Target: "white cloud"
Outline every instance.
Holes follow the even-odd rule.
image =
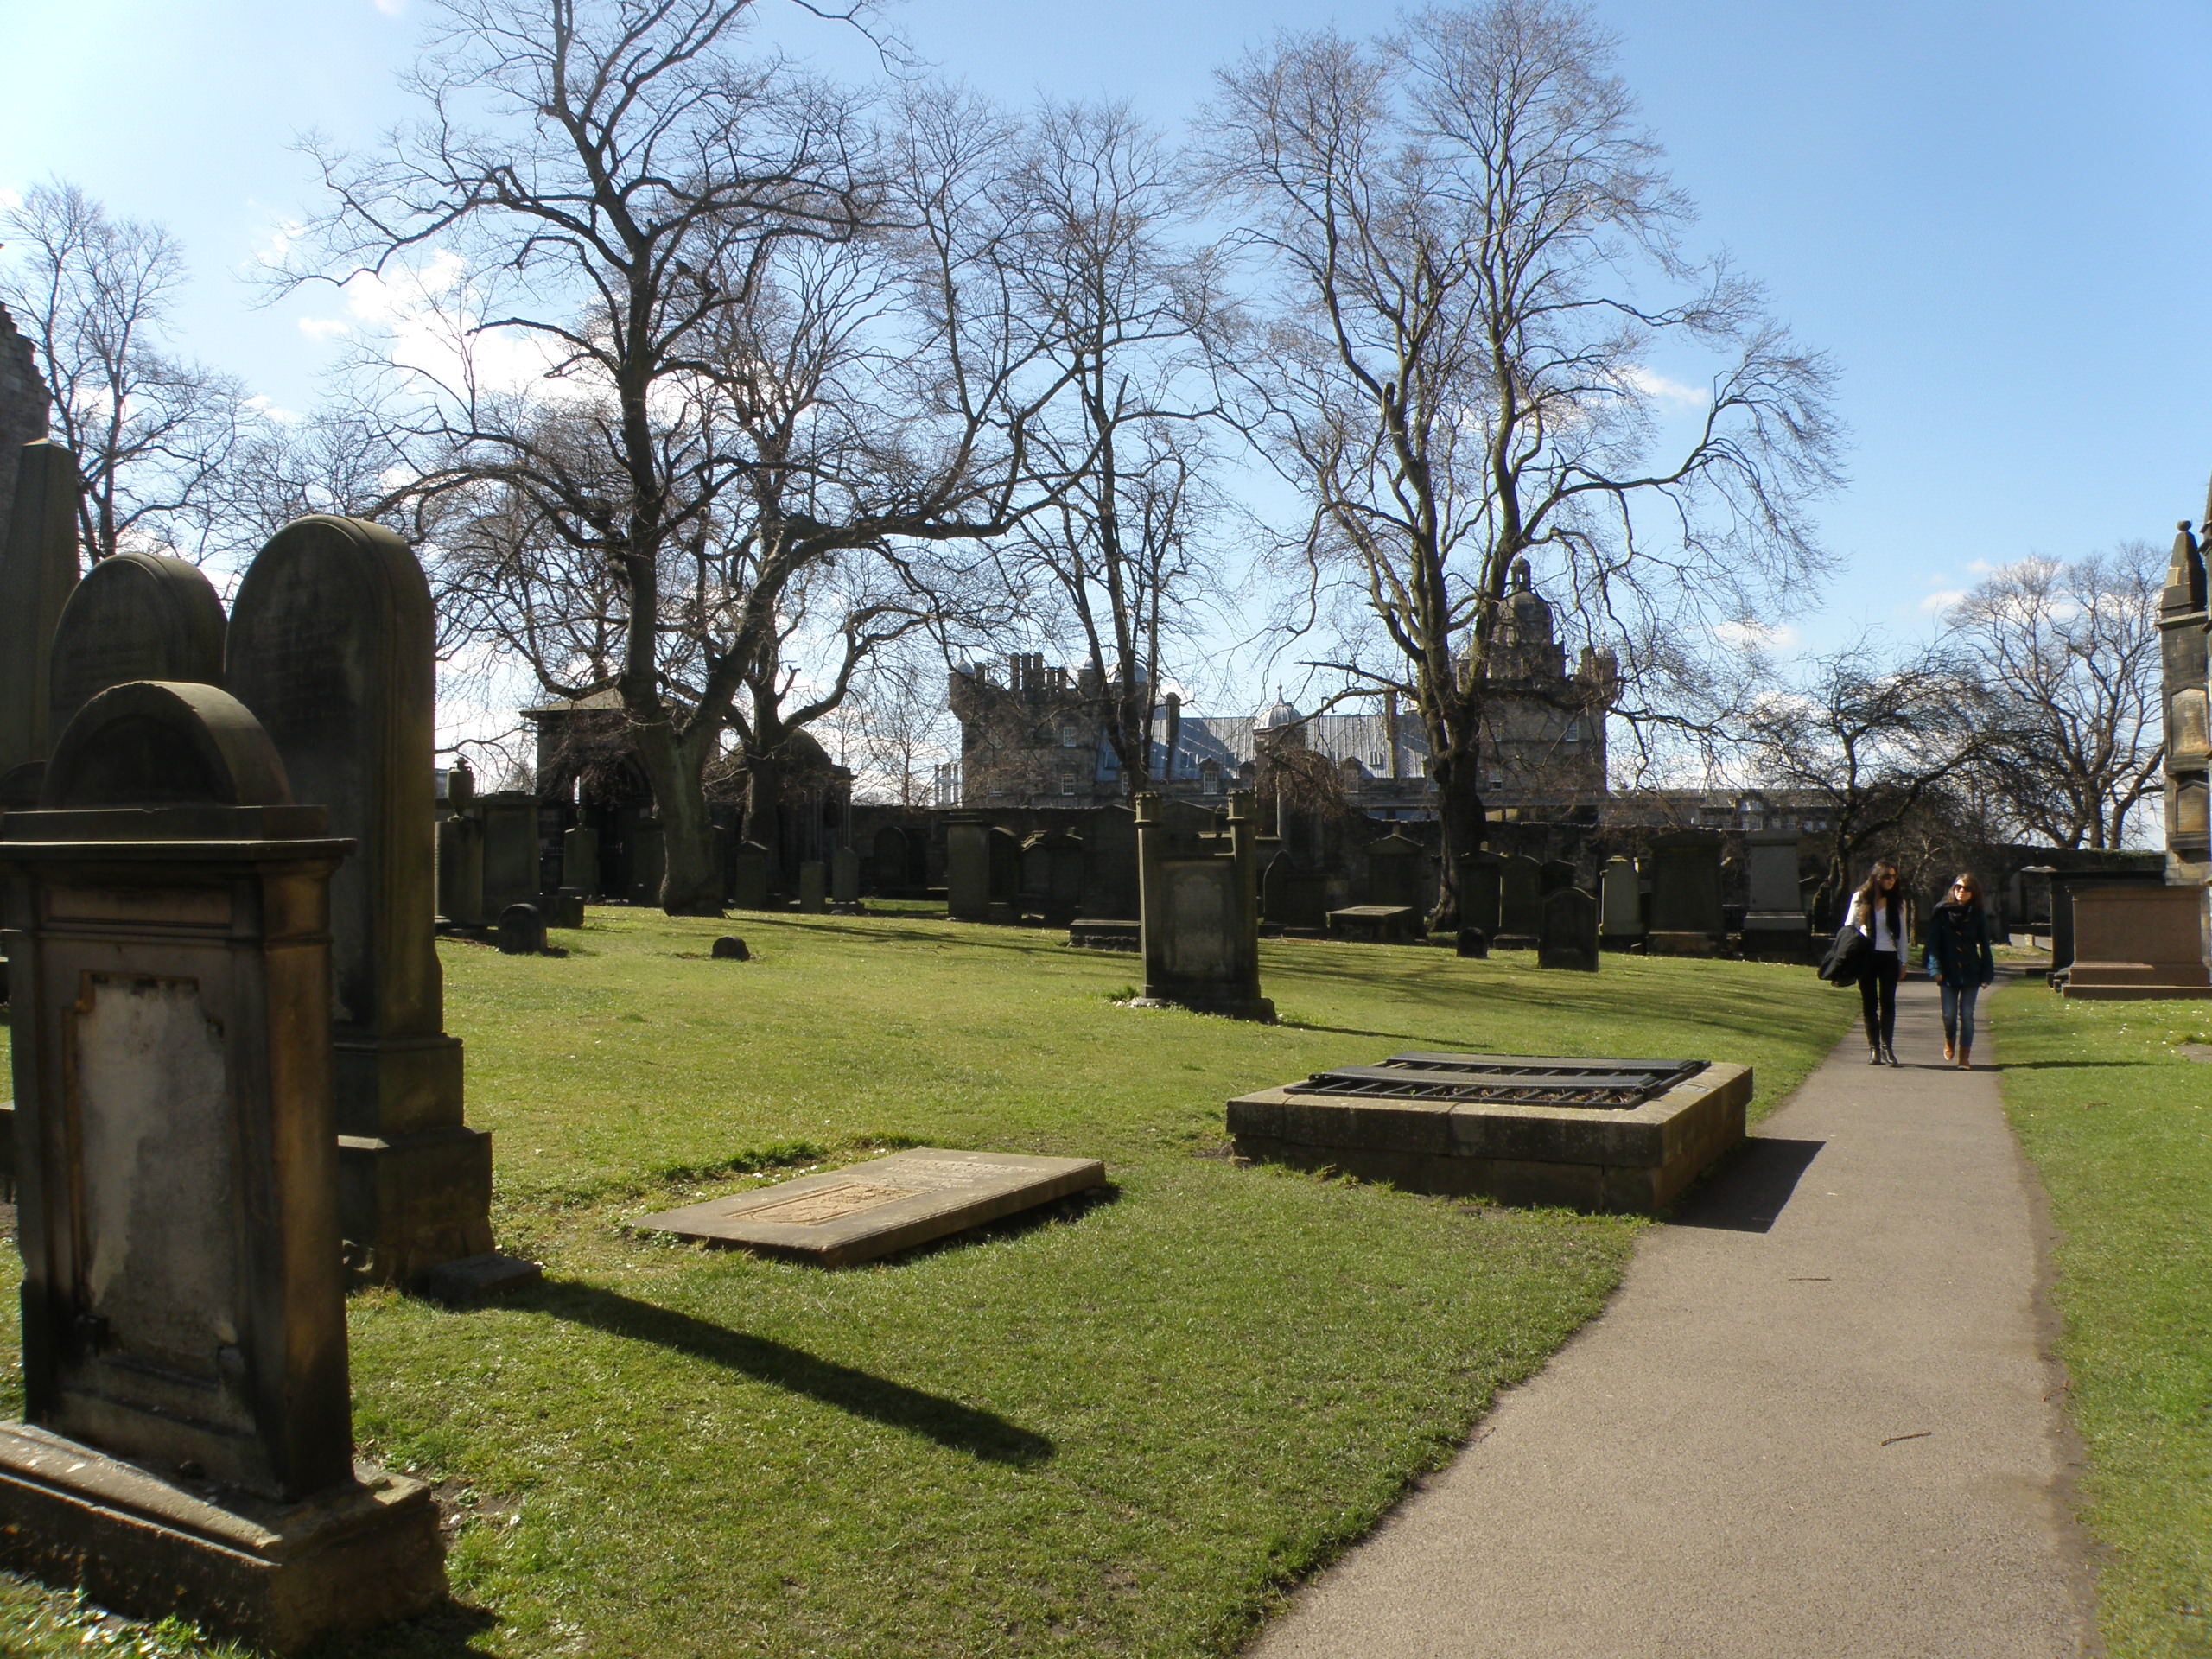
[[[1978,558],[1969,562],[1967,566],[1968,573],[1976,575],[1987,575],[1993,574],[2000,568],[1986,560]]]
[[[377,10],[388,16],[399,16],[404,10],[407,0],[372,0],[372,3]]]
[[[1919,610],[1929,614],[1940,614],[1949,610],[1962,601],[1967,596],[1963,590],[1948,589],[1930,593],[1919,601]]]
[[[1721,643],[1741,650],[1759,649],[1787,649],[1799,644],[1800,637],[1796,630],[1785,625],[1774,625],[1753,621],[1732,621],[1718,625],[1713,631]]]
[[[23,204],[23,199],[20,194],[6,187],[0,187],[0,210],[13,211],[21,208]]]
[[[351,332],[351,325],[342,319],[303,317],[297,320],[297,325],[301,332],[311,338],[321,340],[344,335]]]
[[[1704,408],[1710,399],[1707,391],[1673,379],[1641,365],[1631,366],[1624,372],[1623,378],[1634,390],[1659,401],[1685,408]]]

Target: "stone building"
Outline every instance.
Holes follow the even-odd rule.
[[[3,533],[12,504],[18,453],[23,444],[48,435],[51,397],[36,368],[30,340],[21,334],[5,307],[0,305],[0,533]]]
[[[1570,674],[1550,605],[1534,589],[1526,561],[1518,563],[1489,668],[1486,723],[1479,750],[1484,804],[1495,817],[1593,822],[1606,801],[1605,715],[1618,694],[1618,669],[1613,652],[1585,648]],[[1306,715],[1280,698],[1254,717],[1185,713],[1171,693],[1154,710],[1150,773],[1166,793],[1205,798],[1255,785],[1268,744],[1324,755],[1340,778],[1348,805],[1373,817],[1413,821],[1435,816],[1428,743],[1418,721],[1391,696],[1367,712]],[[977,663],[951,673],[947,701],[962,729],[960,804],[969,809],[1096,806],[1124,798],[1120,761],[1105,736],[1096,677],[1047,664],[1040,653],[1007,657],[1001,680],[994,664]]]

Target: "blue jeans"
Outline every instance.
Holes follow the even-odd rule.
[[[1975,985],[1958,987],[1944,982],[1940,986],[1942,1010],[1947,1045],[1955,1047],[1971,1047],[1974,1038],[1974,1014],[1980,987]]]

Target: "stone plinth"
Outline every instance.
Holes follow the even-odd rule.
[[[831,1267],[868,1261],[922,1244],[1104,1183],[1104,1166],[1097,1160],[1049,1158],[925,1147],[639,1219],[632,1226]]]
[[[356,1471],[351,1438],[330,1009],[329,880],[352,843],[327,836],[325,809],[290,804],[283,766],[264,732],[237,699],[205,684],[130,683],[94,696],[58,740],[38,810],[0,819],[11,968],[27,1428],[0,1434],[0,1554],[143,1617],[177,1612],[288,1651],[325,1634],[416,1611],[444,1592],[434,1518],[422,1488]]]
[[[2205,965],[2205,889],[2196,887],[2170,887],[2145,882],[2077,887],[2072,893],[2074,955],[2063,991],[2066,998],[2082,1000],[2133,1000],[2212,997],[2212,979]]]
[[[391,531],[361,520],[315,515],[286,525],[256,556],[237,592],[226,646],[226,685],[269,731],[299,797],[327,807],[334,832],[353,839],[359,850],[332,885],[333,1022],[348,1261],[359,1274],[378,1281],[412,1281],[452,1259],[491,1251],[489,1138],[464,1124],[462,1047],[442,1030],[442,978],[434,941],[441,899],[465,913],[470,850],[463,830],[448,829],[446,852],[456,862],[442,896],[436,869],[434,623],[427,582],[408,546]],[[464,805],[472,790],[449,773],[448,803]],[[492,842],[484,841],[484,887],[492,885]]]
[[[1331,1169],[1426,1193],[1488,1198],[1511,1204],[1558,1205],[1595,1212],[1656,1213],[1743,1137],[1753,1076],[1747,1067],[1716,1064],[1643,1105],[1621,1109],[1361,1098],[1306,1092],[1296,1084],[1238,1096],[1227,1103],[1227,1126],[1239,1154],[1317,1170]]]
[[[1411,906],[1372,904],[1344,907],[1326,912],[1326,927],[1329,937],[1350,941],[1378,944],[1414,944],[1424,934],[1420,912]]]

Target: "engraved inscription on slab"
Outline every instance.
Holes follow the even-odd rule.
[[[917,1196],[918,1188],[852,1183],[821,1189],[814,1192],[746,1210],[747,1220],[789,1224],[819,1224],[902,1198]]]
[[[902,1250],[1103,1183],[1104,1166],[1097,1160],[1046,1158],[924,1147],[855,1166],[640,1218],[633,1226],[711,1243],[741,1246],[832,1266],[863,1261]]]

